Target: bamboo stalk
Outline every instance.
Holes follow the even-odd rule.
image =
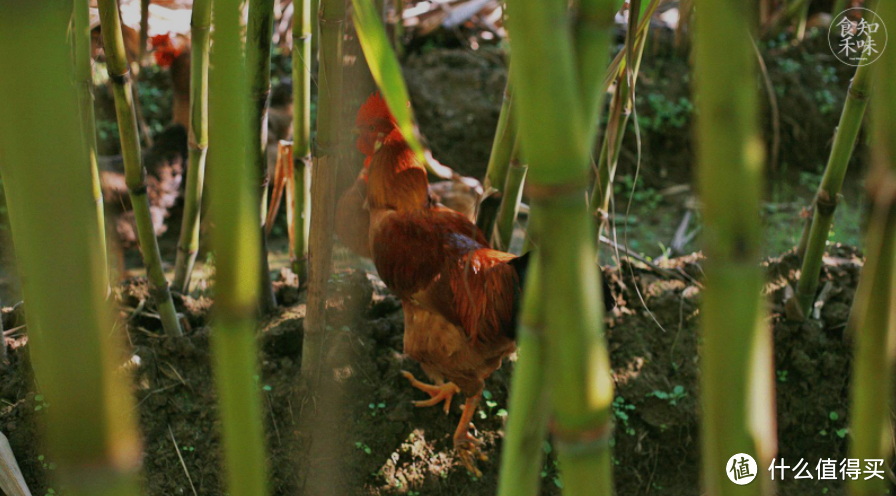
[[[293,188],[293,207],[295,213],[293,217],[293,255],[292,266],[299,279],[300,287],[308,280],[308,240],[310,225],[311,203],[310,185],[312,163],[310,131],[311,115],[311,69],[313,64],[312,53],[312,33],[311,0],[297,0],[294,13],[293,28],[292,76],[293,84]]]
[[[896,234],[896,52],[885,51],[874,65],[879,65],[875,90],[880,104],[873,109],[873,169],[866,182],[873,205],[866,243],[866,261],[862,271],[850,320],[850,333],[855,342],[850,414],[850,458],[890,460],[892,456],[890,411],[892,396],[892,375],[896,337]],[[851,496],[868,496],[885,494],[886,482],[879,478],[862,479],[848,482]],[[880,6],[880,15],[885,24],[896,22],[896,3],[886,2]]]
[[[260,197],[260,213],[266,213],[268,189],[270,179],[267,164],[267,135],[268,107],[271,88],[270,78],[271,70],[271,51],[273,31],[273,18],[274,0],[249,0],[249,20],[247,33],[246,59],[248,75],[251,86],[252,103],[250,110],[249,119],[253,127],[250,146],[253,151],[253,161],[261,190]],[[260,223],[261,234],[260,267],[260,289],[259,307],[264,314],[275,310],[277,303],[271,280],[264,218],[262,215]]]
[[[761,294],[763,277],[760,265],[760,226],[759,207],[763,165],[763,145],[758,133],[754,56],[749,33],[742,29],[744,19],[752,18],[751,5],[738,0],[703,0],[696,7],[696,31],[700,37],[695,44],[695,91],[698,97],[698,179],[703,205],[706,288],[701,309],[703,346],[701,358],[703,493],[718,495],[763,495],[763,484],[736,485],[727,480],[728,459],[738,453],[747,453],[757,460],[761,472],[772,441],[766,436],[775,430],[769,403],[774,397],[771,376],[770,335],[765,323]]]
[[[217,257],[216,277],[215,330],[213,334],[214,369],[221,413],[227,493],[233,496],[262,496],[268,493],[260,391],[254,379],[258,373],[254,318],[259,290],[258,263],[244,263],[260,257],[259,204],[256,185],[255,149],[250,146],[255,130],[246,117],[250,111],[249,90],[243,48],[243,2],[239,0],[214,0],[213,5],[214,24],[209,79],[209,135],[215,151],[209,156],[209,166],[216,172],[210,176],[211,214],[215,227],[211,233]]]
[[[502,198],[498,211],[496,224],[492,244],[497,250],[509,251],[514,229],[515,222],[517,218],[522,198],[523,188],[528,169],[527,165],[523,164],[515,157],[511,162],[508,170]]]
[[[538,289],[540,285],[538,272],[537,253],[533,253],[527,278],[527,286],[521,312],[521,322],[517,333],[518,359],[511,388],[505,441],[503,447],[497,496],[534,496],[538,494],[543,455],[543,444],[547,432],[550,401],[547,383],[544,328],[544,303]]]
[[[578,12],[573,29],[573,33],[576,50],[576,65],[578,69],[578,85],[582,106],[585,110],[584,118],[588,126],[587,131],[588,142],[592,143],[597,131],[603,99],[605,93],[598,83],[603,80],[606,71],[609,39],[608,34],[614,25],[614,19],[620,3],[616,0],[578,0]]]
[[[3,334],[4,329],[2,319],[2,300],[0,300],[0,363],[8,363],[8,353],[7,349],[6,340]]]
[[[78,91],[75,86],[69,29],[74,7],[73,1],[51,2],[14,2],[5,4],[0,19],[0,67],[17,69],[0,71],[0,168],[26,304],[30,356],[37,382],[51,408],[47,408],[42,439],[58,468],[53,474],[69,496],[116,496],[140,494],[137,473],[141,455],[139,438],[133,423],[131,398],[121,375],[115,371],[121,357],[106,298],[108,282],[105,277],[103,247],[94,199],[94,180],[88,172],[90,164],[82,133]]]
[[[857,68],[855,75],[850,85],[839,123],[835,133],[832,149],[814,201],[811,223],[802,262],[801,273],[794,300],[803,316],[807,316],[815,298],[825,250],[843,182],[871,93],[871,85],[876,63],[871,63]],[[868,8],[873,9],[877,3],[872,0],[868,2]]]
[[[339,162],[340,126],[342,103],[342,64],[343,38],[346,8],[345,0],[323,0],[320,4],[319,24],[320,48],[317,137],[312,170],[309,281],[302,360],[302,375],[306,383],[314,384],[318,373],[326,321],[325,307],[327,283],[331,267],[333,222],[335,210],[334,192],[336,168]]]
[[[151,289],[151,294],[162,320],[164,331],[171,336],[179,336],[183,334],[164,273],[157,239],[153,227],[142,159],[128,62],[126,58],[122,34],[117,0],[98,0],[109,76],[113,84],[113,90],[123,158],[125,167],[125,177],[134,214],[141,251]]]
[[[511,33],[526,33],[510,39],[514,60],[511,68],[522,147],[529,162],[529,194],[538,223],[540,291],[546,309],[544,322],[546,378],[552,386],[553,432],[566,495],[610,495],[613,491],[609,443],[612,431],[610,408],[614,396],[608,354],[604,343],[600,289],[594,256],[593,227],[585,199],[590,167],[589,157],[600,99],[598,89],[602,80],[612,17],[612,1],[590,0],[580,6],[582,14],[576,33],[577,46],[573,48],[573,36],[566,22],[566,10],[564,2],[542,2],[534,0],[509,0],[513,15],[507,18]],[[578,70],[574,54],[580,54]]]
[[[140,24],[139,43],[140,43],[138,55],[138,64],[142,67],[145,61],[146,57],[148,41],[149,15],[149,7],[152,0],[140,0]]]
[[[496,131],[483,184],[484,196],[479,205],[476,223],[479,228],[494,245],[495,235],[495,225],[499,208],[502,202],[504,188],[508,175],[508,171],[517,140],[516,126],[512,114],[512,85],[508,76]]]
[[[191,21],[191,36],[192,40],[190,86],[191,113],[189,123],[189,167],[187,174],[182,225],[178,245],[175,267],[174,286],[183,293],[187,293],[198,252],[200,237],[200,219],[208,144],[208,98],[209,40],[211,20],[211,0],[194,0]]]
[[[93,185],[93,196],[96,206],[97,223],[100,231],[100,238],[103,244],[104,261],[102,265],[106,280],[108,281],[108,265],[106,259],[107,254],[105,230],[104,208],[97,157],[92,60],[91,59],[91,40],[89,10],[88,5],[84,2],[75,2],[72,36],[74,59],[75,80],[78,88],[79,106],[81,121],[82,141],[87,149],[90,172]]]

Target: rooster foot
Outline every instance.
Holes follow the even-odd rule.
[[[451,382],[438,385],[433,385],[424,383],[416,379],[410,372],[402,371],[402,375],[409,380],[412,386],[421,390],[430,395],[430,400],[416,401],[413,402],[416,407],[427,407],[434,406],[444,401],[443,411],[448,414],[453,396],[460,391],[459,387]]]
[[[482,452],[483,441],[476,438],[467,430],[455,435],[454,442],[454,448],[463,466],[477,478],[482,478],[482,473],[476,466],[476,461],[488,461],[488,457]]]

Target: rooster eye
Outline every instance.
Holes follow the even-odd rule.
[[[371,132],[375,130],[375,126],[371,124],[370,126],[369,124],[369,129]]]

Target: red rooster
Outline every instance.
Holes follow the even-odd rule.
[[[405,322],[404,352],[421,363],[424,372],[437,384],[424,384],[405,372],[411,384],[429,394],[430,400],[416,402],[417,406],[434,406],[443,401],[446,414],[453,395],[460,391],[467,397],[460,422],[454,434],[454,446],[464,466],[477,475],[482,474],[475,466],[476,459],[487,459],[480,451],[481,442],[470,433],[471,425],[486,380],[501,364],[503,358],[514,351],[516,316],[528,259],[490,249],[481,231],[463,215],[435,204],[429,195],[426,171],[399,132],[383,100],[377,94],[365,103],[359,114],[359,146],[372,150],[365,186],[369,217],[369,252],[383,281],[402,301]],[[356,186],[363,182],[363,173]]]
[[[395,128],[395,121],[379,95],[375,94],[362,106],[356,118],[358,137],[356,143],[358,150],[365,155],[364,167],[359,173],[354,183],[342,194],[337,205],[335,227],[336,235],[351,251],[365,258],[372,258],[368,237],[369,225],[369,213],[365,205],[367,201],[367,186],[369,166],[373,156],[376,152],[377,142],[381,140]]]

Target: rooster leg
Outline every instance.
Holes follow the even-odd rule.
[[[488,457],[482,453],[481,448],[483,442],[472,435],[470,432],[472,426],[471,422],[477,409],[480,398],[478,394],[467,399],[464,405],[462,416],[454,435],[454,446],[463,466],[477,477],[481,477],[482,473],[476,466],[476,460],[488,461]]]
[[[453,395],[459,392],[459,388],[454,383],[450,382],[438,385],[433,385],[424,383],[416,379],[410,372],[402,371],[402,375],[409,380],[412,386],[421,390],[430,395],[431,399],[422,401],[415,401],[414,405],[418,407],[427,407],[434,406],[443,401],[444,401],[443,411],[448,415]]]

